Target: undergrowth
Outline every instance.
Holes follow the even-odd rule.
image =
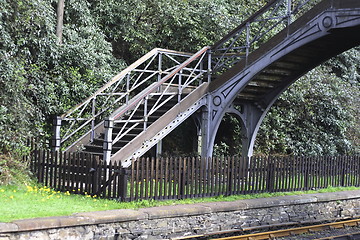
[[[65,216],[80,212],[97,211],[119,209],[135,209],[158,206],[184,204],[189,204],[207,202],[234,201],[244,199],[265,198],[270,197],[290,195],[300,195],[309,193],[332,192],[360,189],[359,187],[330,187],[323,189],[308,191],[288,192],[266,193],[226,196],[220,196],[204,198],[196,198],[180,200],[167,200],[163,201],[147,200],[142,200],[130,202],[120,202],[113,200],[100,199],[96,195],[92,196],[88,194],[82,195],[73,194],[70,192],[63,193],[36,183],[28,169],[28,165],[25,160],[8,155],[2,154],[0,158],[0,222],[8,222],[19,219],[55,216]]]
[[[230,201],[245,199],[264,198],[269,197],[291,195],[299,195],[308,193],[325,192],[334,192],[339,191],[360,189],[360,188],[350,187],[343,188],[337,187],[330,187],[325,189],[300,192],[268,193],[240,195],[228,196],[220,196],[208,198],[199,198],[179,200],[168,200],[164,201],[144,200],[129,202],[120,202],[113,200],[100,199],[96,195],[92,196],[87,194],[83,195],[72,194],[68,192],[63,193],[49,188],[35,185],[22,185],[20,186],[10,185],[0,186],[0,213],[0,222],[8,222],[19,219],[55,216],[65,216],[80,212],[97,211],[119,209],[137,209],[147,207],[151,207],[168,205],[189,204],[207,202]]]
[[[28,163],[20,157],[18,156],[14,156],[9,153],[5,154],[0,154],[0,186],[3,185],[27,185],[32,184],[35,182],[33,178],[32,179],[31,174],[29,170]]]

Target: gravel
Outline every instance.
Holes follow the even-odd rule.
[[[287,237],[277,238],[275,239],[294,240],[292,239],[300,240],[315,239],[333,236],[345,235],[351,233],[359,233],[360,231],[360,227],[348,227],[344,228],[338,229],[333,229],[329,230],[316,232],[305,234],[291,236]]]

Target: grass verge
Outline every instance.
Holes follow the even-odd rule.
[[[262,198],[278,196],[293,195],[299,195],[308,193],[329,192],[333,192],[349,190],[356,190],[360,188],[352,187],[341,188],[339,187],[330,187],[316,191],[296,192],[272,193],[266,193],[246,195],[222,196],[207,198],[202,198],[179,200],[156,201],[152,200],[146,200],[123,203],[111,200],[100,199],[95,196],[85,195],[78,195],[67,192],[63,193],[56,191],[46,187],[32,186],[23,186],[19,187],[11,185],[0,186],[0,222],[8,222],[19,219],[55,216],[64,216],[79,212],[96,211],[118,209],[136,209],[146,207],[181,204],[188,204],[204,202],[231,201],[245,199]]]

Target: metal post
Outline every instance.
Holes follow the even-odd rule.
[[[95,137],[95,120],[96,108],[95,110],[96,104],[96,97],[94,97],[92,103],[92,114],[91,129],[91,130],[90,140],[92,143]]]
[[[181,100],[182,88],[182,76],[183,70],[180,70],[178,85],[178,102],[182,101]]]
[[[199,70],[200,73],[204,73],[204,63],[203,59],[200,63]],[[202,83],[203,78],[200,78],[198,83],[197,86],[200,86],[203,82]],[[196,71],[196,69],[193,70]]]
[[[104,125],[105,129],[104,131],[105,133],[103,145],[103,160],[107,163],[111,162],[110,161],[112,149],[112,135],[114,124],[114,119],[110,118],[106,118],[104,121]]]
[[[287,18],[287,26],[288,28],[291,23],[292,21],[292,0],[287,0],[287,10],[286,14]],[[288,35],[289,33],[289,28],[288,29]]]
[[[160,140],[156,145],[156,157],[160,157],[162,154],[162,140]]]
[[[62,120],[62,118],[58,116],[56,116],[53,120],[53,134],[52,143],[52,147],[54,151],[58,151],[60,150],[61,142],[61,137],[60,132]]]
[[[210,82],[211,82],[212,68],[211,70],[212,60],[212,56],[210,51],[208,51],[208,66],[207,79],[208,77],[207,81]]]
[[[160,51],[159,56],[158,71],[158,77],[157,81],[159,82],[161,81],[162,71],[162,54]],[[159,86],[159,89],[158,87],[157,92],[161,92],[161,86]]]
[[[162,53],[159,53],[159,57],[158,72],[158,83],[161,79],[162,71]]]
[[[143,118],[144,122],[143,129],[145,132],[147,128],[148,115],[148,111],[147,107],[148,107],[147,105],[148,101],[148,97],[147,95],[144,99],[144,113]]]
[[[250,50],[250,22],[247,22],[246,25],[246,57],[245,62],[246,60],[246,66],[248,63],[248,57]]]
[[[129,96],[130,82],[130,73],[127,74],[126,83],[126,105],[128,104],[129,100]]]

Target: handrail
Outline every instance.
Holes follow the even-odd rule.
[[[247,64],[249,54],[258,48],[262,44],[281,31],[289,27],[291,23],[301,16],[303,11],[320,2],[322,0],[272,0],[219,41],[214,44],[211,48],[212,59],[213,61],[212,68],[213,74],[218,74],[223,72],[230,68],[243,59],[245,60],[245,64]]]
[[[187,60],[181,64],[174,70],[159,81],[150,86],[149,89],[147,89],[140,94],[138,95],[136,100],[129,104],[124,108],[117,112],[114,112],[111,116],[111,118],[115,120],[117,119],[126,112],[135,106],[139,101],[147,96],[152,92],[154,91],[176,74],[185,68],[189,64],[209,50],[211,48],[208,46],[206,46],[192,56]]]
[[[271,6],[279,0],[273,0],[269,2],[259,10],[257,11],[252,15],[240,24],[240,25],[230,32],[220,40],[213,45],[212,48],[212,49],[216,49],[230,39],[235,34],[242,30],[246,25],[248,22],[252,22],[253,20],[254,19],[259,16],[266,10]]]
[[[86,99],[81,103],[75,106],[69,110],[65,113],[61,115],[61,118],[65,118],[78,109],[82,106],[89,102],[97,96],[107,89],[116,82],[124,78],[127,74],[135,69],[140,65],[153,56],[161,52],[166,53],[170,53],[187,55],[191,56],[191,53],[182,52],[178,51],[171,50],[159,48],[154,48],[149,52],[133,63],[118,74],[115,76],[108,82],[100,88],[92,95]]]

